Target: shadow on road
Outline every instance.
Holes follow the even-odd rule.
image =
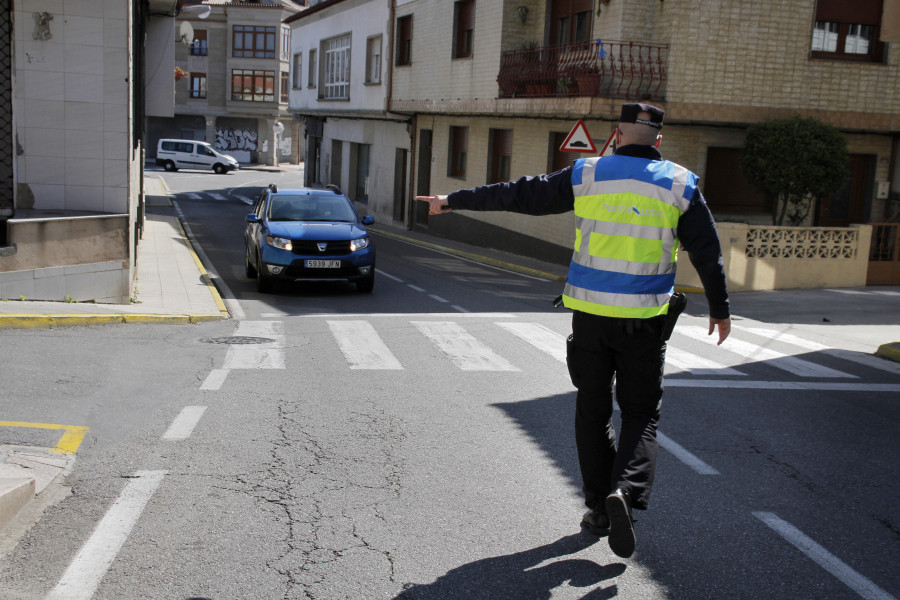
[[[394,600],[419,600],[461,598],[468,600],[494,600],[498,598],[515,598],[519,600],[541,600],[551,598],[552,590],[566,583],[573,587],[588,588],[619,576],[625,571],[625,565],[619,562],[604,566],[585,559],[568,558],[540,566],[545,561],[576,553],[589,547],[599,539],[583,532],[564,537],[552,543],[522,552],[478,560],[453,569],[430,584],[408,584]],[[613,598],[618,595],[617,585],[590,590],[580,600],[596,600]]]

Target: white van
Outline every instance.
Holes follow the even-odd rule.
[[[159,139],[156,160],[156,165],[164,167],[166,171],[175,171],[180,168],[201,169],[212,169],[219,175],[240,168],[237,160],[216,150],[209,143],[191,140]]]

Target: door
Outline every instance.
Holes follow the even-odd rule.
[[[393,219],[396,221],[403,221],[405,216],[407,181],[407,161],[408,151],[401,148],[396,148],[395,154],[394,193]]]
[[[417,172],[416,195],[421,196],[426,196],[430,195],[430,176],[432,160],[432,130],[422,129],[419,135],[419,143],[417,163]],[[414,214],[416,223],[426,224],[428,215],[428,204],[416,201]]]
[[[330,163],[331,170],[328,182],[341,188],[342,166],[342,160],[343,146],[341,140],[333,140],[332,144],[331,165]]]
[[[824,198],[819,200],[817,208],[816,225],[824,227],[845,227],[853,223],[864,223],[868,220],[873,192],[876,159],[874,155],[851,154],[849,158],[850,180],[841,193],[833,198]]]

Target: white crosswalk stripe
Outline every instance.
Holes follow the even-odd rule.
[[[669,344],[667,348],[666,355],[666,363],[675,367],[681,371],[696,375],[715,376],[746,376],[746,374],[736,369],[721,364],[717,362],[702,356],[682,350]]]
[[[833,369],[761,346],[740,339],[732,334],[720,348],[740,355],[750,362],[767,361],[770,366],[789,372],[801,377],[838,378],[857,378],[856,376]],[[703,327],[687,326],[681,328],[678,332],[691,338],[709,343],[710,338],[707,331]]]
[[[565,364],[566,360],[566,337],[549,329],[541,324],[518,322],[498,322],[496,324],[514,334],[521,339]]]
[[[221,194],[213,192],[208,192],[210,196],[217,200],[225,201],[227,198]]]
[[[347,321],[329,321],[327,323],[341,350],[350,365],[351,369],[400,370],[404,367],[391,352],[370,323],[366,321],[357,320]]]
[[[452,322],[418,321],[410,322],[427,337],[463,371],[519,371],[520,369],[511,364],[477,339],[456,323]]]
[[[258,344],[230,344],[222,368],[227,370],[234,369],[285,369],[283,321],[241,321],[236,329],[235,336],[240,337],[257,337],[268,338],[275,341]]]

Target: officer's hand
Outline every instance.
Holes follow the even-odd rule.
[[[447,203],[447,195],[439,195],[435,196],[416,196],[417,201],[429,202],[429,214],[432,215],[446,213],[451,211]]]
[[[722,319],[717,319],[710,317],[709,322],[709,328],[708,335],[712,335],[717,326],[719,338],[717,344],[717,345],[721,345],[728,336],[731,329],[731,322],[730,318]]]

